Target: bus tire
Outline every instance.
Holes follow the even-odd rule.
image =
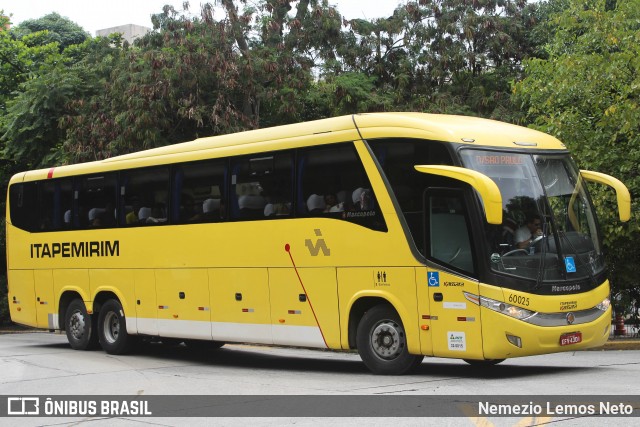
[[[88,315],[84,302],[80,299],[74,299],[68,306],[65,313],[64,325],[67,338],[71,346],[75,350],[89,350],[98,348],[98,336],[96,328],[95,316]]]
[[[121,305],[119,301],[114,299],[109,299],[102,307],[99,314],[98,323],[98,332],[100,344],[106,353],[118,355],[128,353],[132,350],[135,343],[135,338],[127,333],[126,324],[126,319]]]
[[[387,305],[377,305],[367,311],[358,323],[356,340],[357,348],[361,358],[367,367],[375,374],[388,375],[399,375],[404,374],[417,367],[424,357],[408,354],[405,331],[399,316],[394,309]]]

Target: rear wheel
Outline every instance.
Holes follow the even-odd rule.
[[[84,302],[80,299],[73,299],[69,305],[65,313],[64,325],[67,338],[72,348],[76,350],[88,350],[98,348],[98,336],[95,323],[95,316],[88,315]]]
[[[126,324],[126,319],[120,302],[114,299],[110,299],[102,307],[99,314],[98,324],[99,338],[100,344],[105,351],[110,354],[124,354],[128,353],[132,350],[135,343],[135,338],[127,333]]]
[[[392,375],[398,375],[406,373],[417,366],[422,361],[423,356],[412,355],[408,353],[405,331],[398,314],[390,307],[386,305],[378,305],[367,311],[359,322],[356,339],[358,351],[365,365],[375,374]]]

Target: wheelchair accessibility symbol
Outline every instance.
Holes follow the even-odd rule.
[[[439,272],[427,272],[428,278],[428,286],[431,287],[439,287]]]
[[[574,273],[577,271],[576,268],[575,262],[573,257],[565,257],[565,264],[567,273]]]

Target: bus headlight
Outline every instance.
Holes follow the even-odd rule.
[[[464,292],[465,298],[473,303],[489,309],[506,315],[521,320],[525,320],[537,314],[536,312],[512,305],[504,302],[498,301],[485,297]]]
[[[602,311],[607,311],[609,308],[611,304],[610,305],[610,300],[607,296],[602,302],[597,305],[596,304],[596,308]]]

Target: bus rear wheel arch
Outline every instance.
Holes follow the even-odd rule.
[[[125,314],[120,301],[116,299],[108,299],[102,306],[99,313],[97,325],[98,335],[100,344],[107,353],[117,355],[131,353],[137,338],[127,333]]]
[[[423,358],[423,355],[413,355],[408,352],[405,330],[399,315],[389,304],[379,304],[366,311],[360,320],[357,327],[356,343],[359,354],[366,366],[375,374],[390,375],[399,375],[404,374],[419,365]]]
[[[98,348],[98,335],[96,325],[96,316],[88,315],[85,304],[82,299],[77,298],[70,301],[64,312],[64,327],[67,338],[72,348],[76,350],[91,350]]]

